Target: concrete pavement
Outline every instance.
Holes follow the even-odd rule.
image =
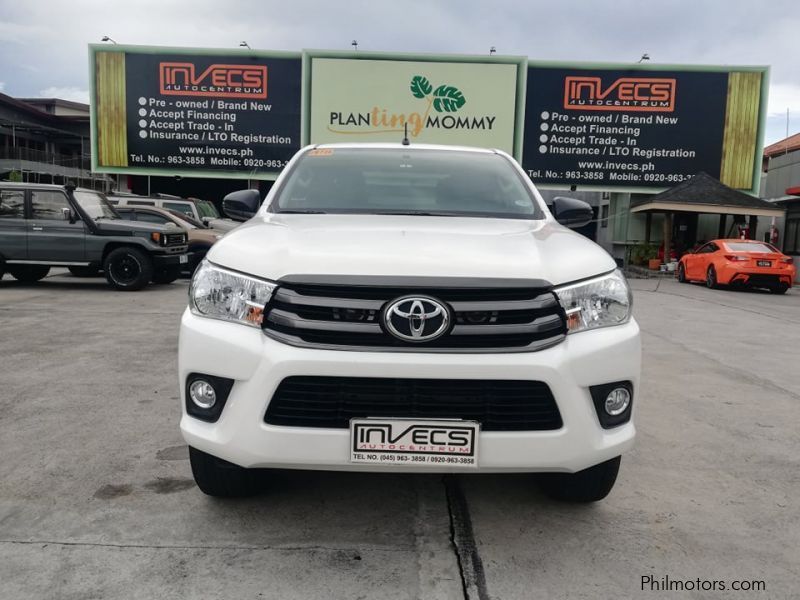
[[[186,303],[186,281],[129,294],[111,291],[102,280],[81,280],[56,271],[39,285],[23,286],[4,278],[0,291],[0,598],[298,598],[629,598],[652,597],[735,598],[792,598],[800,595],[796,540],[800,538],[798,409],[800,401],[800,289],[783,296],[713,290],[667,281],[635,280],[635,313],[643,330],[644,368],[637,418],[639,437],[636,449],[624,458],[620,478],[610,497],[595,506],[565,506],[543,498],[530,476],[423,476],[296,472],[275,473],[270,492],[259,498],[222,502],[205,497],[194,486],[177,424],[180,413],[175,377],[178,317]],[[661,593],[641,591],[641,576],[657,579],[764,580],[766,593],[723,592]]]

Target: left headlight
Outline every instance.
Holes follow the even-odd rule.
[[[566,313],[568,334],[603,327],[625,324],[630,319],[632,306],[632,294],[624,275],[618,270],[610,274],[574,284],[567,285],[554,290]]]
[[[204,260],[194,274],[189,293],[189,305],[192,313],[201,316],[235,322],[255,327],[261,327],[264,308],[275,288],[273,283],[218,267]]]

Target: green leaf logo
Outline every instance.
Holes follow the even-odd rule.
[[[466,99],[462,92],[456,87],[445,84],[438,87],[434,90],[432,85],[426,77],[420,75],[416,75],[411,79],[410,89],[413,96],[419,99],[428,99],[429,107],[432,105],[437,112],[456,112],[466,104]]]
[[[460,109],[466,102],[464,95],[459,89],[453,86],[441,85],[434,92],[434,97],[433,106],[437,112],[454,112]]]
[[[430,94],[433,88],[428,79],[423,76],[417,75],[412,78],[410,89],[414,97],[421,99]]]

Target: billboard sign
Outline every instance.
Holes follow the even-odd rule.
[[[309,73],[307,142],[312,143],[402,141],[406,125],[411,142],[475,146],[497,148],[516,154],[521,103],[520,90],[526,64],[523,58],[481,60],[476,57],[445,58],[437,59],[359,53],[359,57],[309,53],[306,63]]]
[[[273,179],[301,145],[301,56],[238,51],[232,52],[113,46],[91,46],[92,98],[93,167],[95,171],[157,175],[182,175]]]
[[[680,67],[639,68],[598,65],[584,67],[538,65],[530,63],[527,83],[523,165],[534,182],[543,186],[562,187],[572,185],[605,189],[645,191],[670,187],[703,171],[738,189],[755,190],[760,166],[761,126],[765,104],[766,68],[724,69]]]

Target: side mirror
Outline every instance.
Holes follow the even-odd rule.
[[[577,199],[566,197],[554,197],[551,211],[552,210],[554,218],[562,225],[572,228],[580,228],[591,222],[594,216],[592,208],[588,203]]]
[[[62,207],[61,211],[63,220],[73,223],[75,222],[75,219],[71,208]]]
[[[232,219],[238,221],[245,221],[253,217],[257,212],[261,203],[261,198],[259,190],[247,189],[230,193],[223,198],[223,212]]]

